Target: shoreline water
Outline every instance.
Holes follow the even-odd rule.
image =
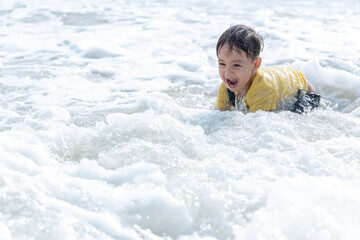
[[[2,239],[289,239],[352,239],[359,235],[360,213],[360,96],[359,21],[357,16],[360,5],[351,1],[283,1],[279,0],[246,2],[240,1],[172,1],[63,1],[55,2],[35,0],[30,3],[12,0],[0,5],[0,230]],[[324,97],[321,108],[304,115],[287,112],[218,112],[214,107],[219,83],[215,45],[219,34],[231,24],[246,23],[265,35],[265,49],[261,54],[264,65],[291,66],[302,71]]]

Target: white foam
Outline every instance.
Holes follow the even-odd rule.
[[[8,0],[0,4],[0,232],[3,239],[294,239],[351,239],[359,234],[360,124],[359,37],[358,2],[349,1],[269,1],[257,0],[252,2],[207,0],[195,1],[102,1],[86,0],[53,2]],[[251,25],[265,37],[265,47],[261,55],[264,65],[284,65],[300,69],[322,96],[321,108],[304,115],[287,112],[222,112],[215,110],[217,91],[221,81],[218,75],[215,45],[219,36],[228,26],[239,23]]]
[[[354,227],[353,223],[360,223],[359,208],[355,206],[359,195],[358,190],[354,189],[349,189],[347,182],[336,179],[322,178],[309,182],[309,179],[300,178],[294,179],[285,179],[274,183],[269,186],[269,195],[266,207],[257,211],[249,224],[241,231],[240,236],[246,239],[256,239],[260,238],[273,239],[294,239],[307,237],[305,239],[327,239],[332,238],[347,239],[351,239],[359,233],[359,229]],[[312,191],[317,191],[317,196],[315,199]],[[345,201],[343,197],[345,195],[350,196]],[[334,207],[335,204],[340,207]],[[334,191],[335,187],[338,190]]]
[[[7,240],[9,240],[13,239],[11,233],[6,225],[1,223],[0,226],[0,230],[2,234],[2,239]]]
[[[33,118],[36,119],[43,121],[66,121],[70,120],[71,117],[69,113],[66,109],[56,106],[50,106],[46,107],[40,107],[39,109],[35,110],[33,114]]]
[[[83,57],[92,59],[96,59],[108,57],[116,57],[120,55],[106,50],[99,47],[90,47],[90,48],[86,50],[83,54]]]
[[[348,98],[352,101],[360,97],[360,76],[356,75],[344,70],[334,69],[321,67],[317,60],[311,60],[303,64],[299,63],[294,63],[295,67],[301,65],[300,69],[311,83],[314,83],[314,85],[321,95],[327,96],[335,92],[339,93],[335,96],[339,98],[342,97]]]

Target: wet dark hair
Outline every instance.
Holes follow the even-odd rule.
[[[217,43],[216,47],[216,51],[217,55],[218,55],[221,48],[227,43],[231,52],[234,48],[239,54],[242,51],[246,53],[247,58],[254,60],[259,56],[264,46],[263,39],[260,35],[256,32],[252,28],[245,25],[234,25],[226,30],[220,37]]]

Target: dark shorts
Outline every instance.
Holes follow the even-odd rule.
[[[320,103],[320,99],[321,99],[320,95],[312,93],[307,93],[303,90],[298,90],[298,91],[295,98],[296,98],[296,101],[290,111],[301,114],[312,110],[318,107]]]

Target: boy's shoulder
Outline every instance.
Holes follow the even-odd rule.
[[[252,92],[264,91],[269,92],[274,92],[279,91],[282,85],[283,86],[288,85],[288,81],[289,77],[294,78],[296,74],[293,72],[297,70],[295,70],[289,67],[283,66],[266,66],[259,68],[253,80],[253,82],[249,91]]]
[[[263,91],[267,90],[268,91],[274,91],[277,95],[282,96],[294,96],[297,89],[303,89],[307,91],[307,84],[305,76],[298,70],[294,69],[290,67],[276,66],[267,66],[259,69],[258,72],[253,81],[252,87],[254,92]]]
[[[271,74],[280,75],[292,73],[296,72],[296,73],[300,72],[300,71],[290,67],[286,66],[265,66],[258,69],[258,71],[262,74]]]
[[[290,80],[294,80],[295,82],[299,81],[303,81],[305,78],[303,74],[298,70],[285,66],[266,66],[258,69],[258,71],[255,77],[254,82],[260,83],[268,85],[281,84]]]

